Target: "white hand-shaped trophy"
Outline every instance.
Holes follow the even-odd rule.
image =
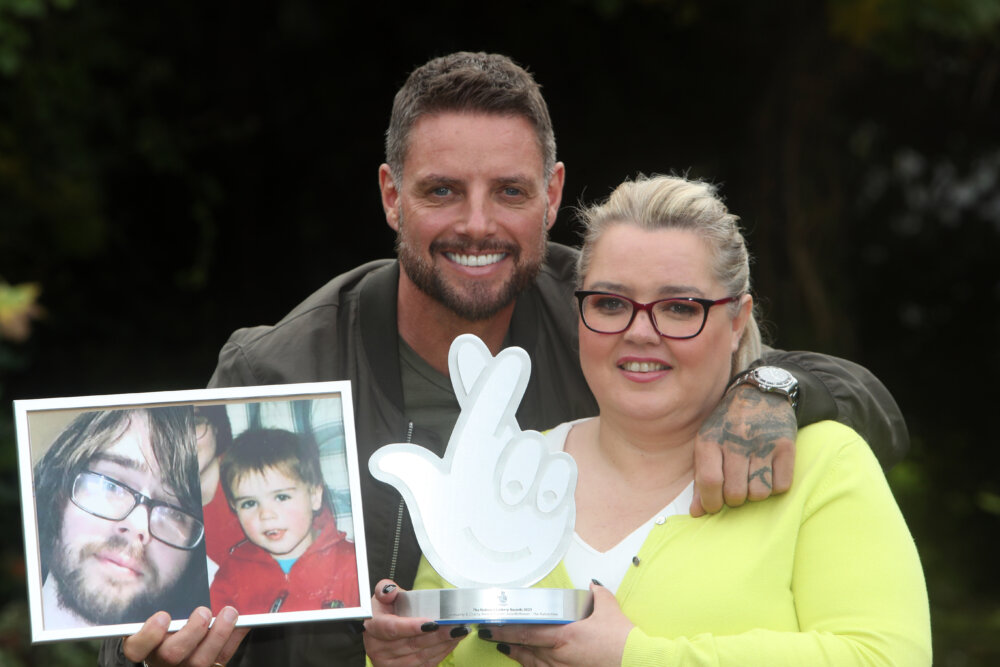
[[[506,348],[494,358],[479,337],[468,334],[457,337],[448,351],[450,375],[461,412],[442,459],[420,445],[398,443],[381,447],[369,460],[371,475],[397,488],[408,505],[419,545],[432,567],[458,590],[410,592],[397,602],[398,614],[431,617],[443,622],[505,621],[568,622],[590,614],[590,592],[519,588],[532,585],[550,572],[564,555],[574,532],[575,510],[573,499],[577,476],[575,461],[563,451],[551,452],[543,436],[536,431],[521,431],[514,416],[530,377],[530,359],[522,348]]]

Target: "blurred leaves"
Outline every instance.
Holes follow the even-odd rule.
[[[5,339],[17,343],[26,341],[30,335],[32,321],[41,317],[43,312],[41,307],[37,302],[41,289],[37,283],[28,283],[12,286],[0,279],[0,339]]]
[[[34,645],[30,643],[29,629],[26,620],[28,616],[28,606],[22,601],[7,603],[0,611],[0,667],[35,667],[44,665],[55,667],[90,667],[96,664],[100,641],[79,641]]]
[[[847,41],[855,47],[871,51],[896,64],[907,64],[925,56],[925,37],[932,36],[962,42],[975,42],[996,37],[996,30],[1000,22],[1000,3],[996,0],[827,0],[826,4],[831,34]]]
[[[51,9],[65,10],[75,5],[75,0],[0,0],[0,76],[5,75],[10,76],[20,69],[24,52],[31,44],[30,25],[34,22],[45,18]]]

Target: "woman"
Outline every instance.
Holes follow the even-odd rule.
[[[869,446],[853,431],[835,422],[823,422],[800,430],[792,491],[769,500],[695,519],[687,514],[692,489],[695,435],[725,391],[730,379],[760,354],[760,340],[749,289],[749,259],[737,223],[709,185],[673,177],[657,177],[621,184],[606,203],[585,211],[586,238],[578,266],[580,363],[600,407],[600,417],[558,427],[548,434],[551,445],[571,453],[578,465],[576,537],[563,562],[538,587],[592,587],[596,606],[590,618],[564,626],[490,626],[461,642],[447,660],[463,665],[502,664],[506,655],[524,664],[637,665],[930,665],[930,631],[926,591],[915,546]],[[436,658],[453,647],[455,630],[434,630],[439,639],[383,641],[378,633],[366,632],[366,648],[375,664],[406,664],[407,644],[412,656]],[[446,585],[423,561],[416,587],[438,588]],[[396,593],[377,593],[376,612]]]
[[[210,561],[209,570],[211,579],[233,546],[246,538],[226,500],[220,481],[220,464],[233,439],[231,427],[225,405],[195,405],[195,427],[205,529],[205,539],[207,554]]]

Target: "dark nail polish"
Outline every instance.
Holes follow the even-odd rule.
[[[397,588],[398,587],[394,584],[389,584],[385,586],[384,586],[382,590],[382,594],[387,594],[391,592]]]
[[[463,637],[469,634],[469,628],[463,625],[454,627],[449,633],[452,638],[456,638]]]
[[[491,640],[493,637],[491,630],[487,628],[479,628],[478,633],[478,638],[485,640]]]
[[[431,621],[423,624],[420,628],[422,632],[432,632],[438,629],[439,625],[435,622]]]
[[[510,646],[501,642],[500,644],[497,644],[497,650],[501,653],[509,656],[511,651]]]
[[[595,585],[602,586],[603,588],[603,584],[599,581],[595,579],[592,578],[592,581]]]

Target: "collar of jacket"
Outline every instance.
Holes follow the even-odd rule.
[[[359,312],[365,355],[386,397],[402,410],[403,402],[400,365],[398,349],[397,300],[400,267],[398,261],[376,270],[369,276],[362,288],[359,301]],[[530,352],[535,349],[538,334],[537,325],[537,316],[540,305],[536,286],[532,285],[518,296],[509,329],[505,338],[504,346],[517,345]]]

